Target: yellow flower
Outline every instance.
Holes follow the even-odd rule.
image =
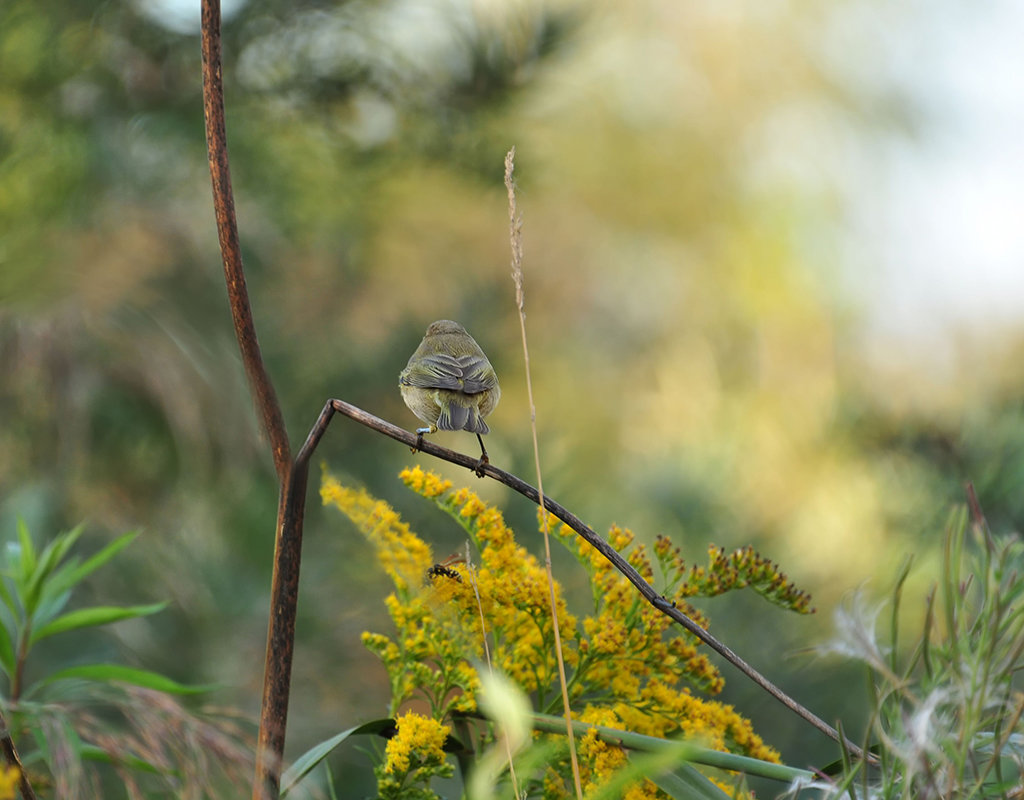
[[[18,768],[14,766],[8,766],[6,767],[0,767],[0,800],[16,800],[21,775]]]
[[[476,546],[478,563],[467,554],[467,563],[446,564],[443,571],[432,570],[431,548],[407,528],[390,506],[325,476],[322,492],[325,501],[344,511],[377,549],[379,559],[397,588],[385,601],[396,630],[394,637],[365,633],[363,642],[385,663],[392,686],[392,711],[415,694],[428,702],[434,719],[443,719],[454,710],[474,711],[480,682],[473,664],[483,656],[484,635],[490,640],[490,662],[532,696],[540,710],[549,712],[559,703],[551,605],[554,594],[572,703],[586,706],[580,720],[660,737],[690,737],[719,750],[777,761],[779,756],[754,733],[751,724],[727,705],[691,694],[691,687],[715,695],[725,683],[696,638],[676,628],[669,619],[641,599],[632,585],[594,548],[563,525],[551,525],[556,537],[571,549],[590,576],[594,609],[581,620],[570,614],[559,584],[550,585],[547,571],[535,556],[519,545],[500,512],[467,488],[455,489],[450,482],[417,467],[400,473],[406,485],[447,513]],[[687,567],[676,547],[664,536],[646,548],[629,529],[613,526],[606,539],[649,582],[704,628],[708,620],[685,599],[750,586],[767,598],[798,611],[805,600],[772,563],[747,547],[730,553],[710,547],[707,567]],[[416,767],[422,754],[412,743],[430,740],[439,748],[445,737],[435,734],[440,722],[407,714],[401,718],[398,735],[387,744],[387,777]],[[626,764],[629,755],[619,744],[603,742],[591,731],[580,742],[582,776],[588,792],[594,792]],[[544,778],[546,798],[568,796],[568,763],[556,763]],[[639,781],[623,790],[628,800],[645,800],[663,796],[650,781]],[[428,735],[425,719],[437,727]],[[382,797],[400,796],[380,790]]]
[[[396,719],[397,732],[387,743],[385,749],[386,757],[384,771],[392,775],[403,775],[414,769],[429,765],[438,765],[446,759],[442,748],[451,729],[436,720],[410,711]]]
[[[424,575],[433,563],[431,548],[421,539],[412,533],[396,512],[385,502],[376,500],[364,490],[345,487],[333,476],[325,475],[321,487],[321,496],[325,505],[332,504],[347,515],[376,549],[379,561],[391,577],[399,591],[405,592],[421,583]]]
[[[584,622],[584,630],[590,637],[590,646],[595,653],[611,654],[620,652],[626,642],[627,632],[622,622],[606,614],[602,614],[599,618],[587,618]]]
[[[399,475],[400,479],[417,493],[426,498],[431,498],[439,496],[450,490],[452,485],[449,480],[442,479],[434,473],[424,471],[419,467],[403,469]]]
[[[623,800],[655,800],[659,795],[656,785],[652,782],[648,780],[631,785],[627,790],[623,796]]]

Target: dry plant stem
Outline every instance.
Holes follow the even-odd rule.
[[[466,546],[466,565],[469,576],[469,581],[475,597],[481,628],[481,637],[487,669],[493,676],[493,665],[487,638],[488,632],[476,575],[476,571],[470,556],[470,543],[467,539]],[[509,773],[513,791],[513,796],[517,798],[520,796],[514,762],[511,739],[507,736],[503,736],[508,764]]]
[[[223,90],[220,50],[220,19],[219,0],[202,0],[203,42],[204,109],[215,213],[231,312],[244,366],[267,435],[271,444],[275,467],[282,484],[286,481],[290,465],[290,448],[281,410],[271,381],[264,367],[249,303],[239,241],[230,175],[224,117]]]
[[[7,764],[19,770],[19,789],[24,800],[35,800],[36,796],[17,751],[5,716],[0,712],[0,748]]]
[[[679,610],[673,603],[657,593],[654,589],[616,550],[571,512],[550,498],[544,497],[544,508],[561,520],[596,549],[625,576],[651,605],[697,637],[781,703],[827,736],[838,742],[841,738],[837,731],[777,687],[723,643]],[[466,468],[472,472],[478,468],[478,459],[447,449],[405,430],[341,400],[331,398],[326,404],[296,460],[297,465],[303,458],[307,459],[324,433],[334,413],[340,413],[369,428],[408,445],[414,452],[418,450],[435,457]],[[539,504],[540,498],[538,490],[517,477],[490,464],[485,464],[480,468],[482,475],[492,478]],[[864,751],[846,738],[847,749],[857,758],[865,758]]]
[[[965,486],[965,490],[967,497],[969,511],[973,525],[979,530],[985,530],[988,526],[977,496],[973,482],[968,482]]]
[[[510,240],[512,253],[512,276],[516,292],[516,303],[519,316],[527,393],[529,408],[539,503],[544,506],[544,496],[536,421],[536,409],[532,393],[532,384],[525,321],[524,276],[522,268],[522,253],[521,220],[518,216],[513,175],[515,151],[513,146],[505,158],[504,182],[507,190],[509,206]],[[549,600],[552,616],[554,643],[573,778],[577,799],[582,800],[583,794],[575,741],[559,627],[550,548],[549,520],[546,514],[541,516],[545,550],[545,563],[548,581]]]
[[[287,718],[301,550],[302,529],[307,471],[293,469],[288,438],[276,394],[262,360],[246,288],[230,175],[225,122],[220,37],[220,0],[202,0],[202,63],[204,115],[216,221],[231,312],[247,378],[271,447],[280,488],[263,693],[252,796],[257,800],[277,798]]]

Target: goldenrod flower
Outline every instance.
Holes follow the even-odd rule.
[[[365,632],[363,642],[384,664],[392,683],[391,714],[415,694],[429,701],[432,718],[409,714],[400,717],[399,732],[387,745],[387,759],[378,790],[386,798],[388,782],[413,767],[428,749],[437,758],[447,730],[439,723],[453,711],[474,711],[481,682],[473,665],[483,658],[485,636],[491,663],[531,696],[537,710],[550,713],[560,707],[547,570],[518,542],[500,512],[467,488],[455,489],[450,482],[418,467],[400,473],[406,485],[441,509],[464,530],[476,549],[475,563],[434,564],[430,546],[408,529],[391,507],[326,475],[321,491],[324,501],[340,508],[372,542],[396,589],[385,601],[396,630],[393,636]],[[585,707],[578,719],[660,737],[686,736],[715,748],[777,762],[778,756],[730,706],[694,695],[691,688],[717,694],[724,680],[701,650],[701,642],[641,599],[633,587],[595,548],[549,516],[547,522],[557,538],[573,551],[590,576],[594,609],[581,620],[569,612],[559,584],[553,587],[572,704]],[[710,547],[708,567],[686,566],[679,549],[663,536],[647,549],[630,530],[614,525],[606,538],[649,583],[656,586],[655,561],[661,572],[659,591],[705,628],[708,620],[686,600],[749,586],[771,601],[805,613],[809,598],[794,588],[774,564],[747,547],[730,553]],[[585,787],[595,791],[626,763],[627,752],[588,733],[579,744]],[[544,797],[570,797],[568,763],[552,764],[543,777]],[[642,780],[625,790],[629,800],[663,797],[653,783]]]
[[[4,767],[0,767],[0,800],[14,800],[17,796],[21,774],[18,768],[14,766],[8,766]]]
[[[392,775],[409,773],[410,769],[439,764],[445,760],[443,749],[444,742],[450,732],[450,728],[431,718],[410,711],[396,719],[397,733],[386,743],[384,771]]]
[[[434,776],[450,777],[454,770],[453,766],[448,762],[443,748],[450,729],[436,720],[416,713],[409,712],[396,719],[396,731],[385,747],[385,762],[375,770],[378,780],[378,797],[382,800],[404,800],[411,797],[434,800],[438,796],[428,788],[431,780]],[[420,789],[412,788],[417,784],[423,785]]]
[[[325,474],[321,487],[321,496],[324,504],[333,504],[350,518],[376,549],[379,561],[395,583],[397,589],[403,592],[418,584],[425,572],[432,564],[431,548],[412,532],[399,516],[387,503],[374,499],[365,490],[343,487],[337,479]]]

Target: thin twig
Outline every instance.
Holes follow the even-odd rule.
[[[524,358],[525,376],[539,500],[539,505],[544,506],[544,495],[536,420],[536,408],[533,397],[528,344],[527,345],[524,281],[522,266],[522,222],[517,210],[514,177],[513,179],[515,151],[513,146],[505,158],[504,181],[508,194],[512,274],[521,333],[521,341]],[[554,575],[552,566],[548,514],[542,514],[542,525],[545,553],[545,564],[548,581],[549,601],[551,610],[554,644],[573,779],[577,799],[582,800],[583,792],[575,741],[558,617]]]
[[[231,183],[225,123],[221,53],[220,0],[202,0],[202,64],[204,116],[215,213],[229,302],[245,371],[270,445],[280,486],[262,700],[253,789],[253,800],[277,799],[285,738],[293,655],[306,483],[308,464],[295,468],[279,402],[262,358],[247,292]]]
[[[651,586],[614,548],[574,514],[549,497],[544,496],[544,508],[562,521],[602,554],[637,590],[650,604],[705,643],[782,704],[833,740],[839,742],[841,734],[772,683],[731,649],[686,615]],[[479,468],[481,477],[490,477],[540,505],[539,490],[514,475],[487,463],[479,467],[479,458],[449,450],[341,400],[331,398],[326,404],[309,435],[297,460],[308,458],[325,431],[334,413],[340,413],[359,423],[405,444],[411,448],[475,472]],[[847,739],[845,744],[856,758],[865,758],[864,750]]]

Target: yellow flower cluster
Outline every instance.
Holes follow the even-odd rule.
[[[345,487],[334,477],[325,474],[321,487],[322,503],[335,505],[347,515],[375,547],[379,561],[394,582],[397,590],[404,594],[421,582],[424,573],[432,563],[431,549],[425,542],[413,533],[388,504],[372,497],[365,490]]]
[[[429,701],[433,718],[440,720],[454,710],[474,711],[480,682],[472,663],[484,657],[484,636],[491,640],[490,661],[531,696],[538,711],[550,713],[560,708],[547,572],[534,556],[517,544],[500,511],[484,503],[475,493],[418,468],[404,470],[400,477],[413,491],[437,505],[463,528],[475,546],[478,563],[434,563],[429,546],[410,531],[390,507],[359,490],[346,489],[328,475],[323,482],[322,497],[348,515],[375,546],[381,563],[395,582],[396,592],[387,598],[387,607],[396,627],[395,637],[365,632],[363,642],[384,662],[392,683],[392,713],[417,693]],[[580,720],[659,737],[689,736],[710,747],[777,762],[778,756],[730,706],[695,696],[689,686],[717,694],[724,681],[689,633],[671,627],[672,621],[645,602],[605,558],[567,527],[551,528],[590,573],[593,612],[580,621],[568,611],[559,584],[553,586],[571,699]],[[666,587],[663,594],[701,625],[708,623],[686,598],[750,585],[779,602],[798,608],[800,596],[773,564],[747,548],[729,556],[714,548],[710,567],[687,569],[676,547],[660,536],[652,549]],[[580,743],[581,764],[588,787],[597,787],[626,763],[626,751],[588,734]],[[653,585],[656,573],[648,550],[629,530],[615,526],[607,540]],[[545,797],[563,797],[569,772],[567,764],[553,764],[544,777]],[[625,794],[632,800],[662,796],[653,784],[641,780]],[[388,764],[397,765],[404,746],[393,739],[388,746]],[[426,734],[408,722],[404,741],[417,741]]]
[[[451,777],[455,768],[447,760],[444,748],[450,729],[433,718],[410,712],[397,718],[395,733],[385,746],[385,761],[375,771],[378,781],[378,800],[437,800],[438,795],[429,789],[430,780],[436,776]]]
[[[705,596],[709,597],[748,587],[772,603],[799,613],[813,613],[809,595],[795,587],[775,563],[759,554],[749,545],[729,553],[713,544],[708,547],[709,562],[707,567],[693,566],[687,571],[678,547],[673,546],[668,537],[658,536],[654,549],[663,572],[673,578],[669,581],[679,597]]]
[[[398,633],[394,639],[378,633],[363,632],[363,644],[381,659],[387,671],[391,686],[390,714],[395,714],[404,702],[418,695],[427,700],[435,717],[441,719],[452,710],[471,711],[476,707],[474,696],[479,684],[478,677],[466,660],[481,655],[479,624],[473,615],[461,620],[449,613],[437,613],[445,607],[438,604],[458,591],[464,595],[469,588],[454,580],[437,581],[439,590],[434,594],[423,590],[434,560],[430,546],[412,532],[388,504],[374,499],[363,490],[345,487],[333,476],[325,475],[320,489],[323,502],[334,506],[348,516],[376,550],[378,560],[394,583],[395,591],[384,601]]]
[[[17,797],[21,775],[19,769],[14,766],[8,766],[4,767],[0,767],[0,800],[13,800]]]
[[[446,739],[451,729],[432,718],[411,712],[407,712],[396,720],[396,734],[386,743],[384,771],[392,775],[404,775],[412,769],[429,764],[439,764],[445,760],[443,748]]]
[[[581,778],[584,790],[589,793],[594,791],[626,764],[627,756],[625,749],[598,738],[596,728],[591,728],[579,740],[578,751],[582,768]],[[578,716],[580,720],[591,724],[609,727],[619,727],[621,723],[610,709],[588,706],[583,713]]]
[[[493,637],[492,663],[525,691],[537,693],[539,704],[554,696],[557,672],[550,604],[550,591],[546,571],[533,555],[517,544],[500,511],[485,504],[467,488],[456,491],[424,496],[432,499],[464,528],[478,549],[480,563],[471,576],[477,590],[453,595],[464,620],[476,615],[475,631],[479,636],[481,612],[487,624],[487,633]],[[554,589],[560,630],[572,632],[578,622],[567,610],[560,586],[556,582]],[[435,485],[420,469],[402,471],[400,476],[414,491],[419,484],[429,489]],[[563,657],[569,666],[577,660],[576,650],[563,647]]]
[[[699,642],[690,634],[671,629],[673,621],[643,600],[624,576],[594,548],[564,524],[555,530],[559,538],[576,553],[578,560],[590,571],[595,613],[584,619],[580,671],[585,673],[589,685],[603,689],[612,697],[627,700],[638,696],[651,675],[672,683],[684,680],[712,694],[718,693],[724,685],[722,677],[706,657],[697,650]],[[609,543],[629,561],[645,579],[653,583],[654,570],[643,545],[635,545],[633,533],[614,525],[608,536]],[[681,610],[701,625],[708,623],[701,613],[687,603],[682,592],[671,598]]]

